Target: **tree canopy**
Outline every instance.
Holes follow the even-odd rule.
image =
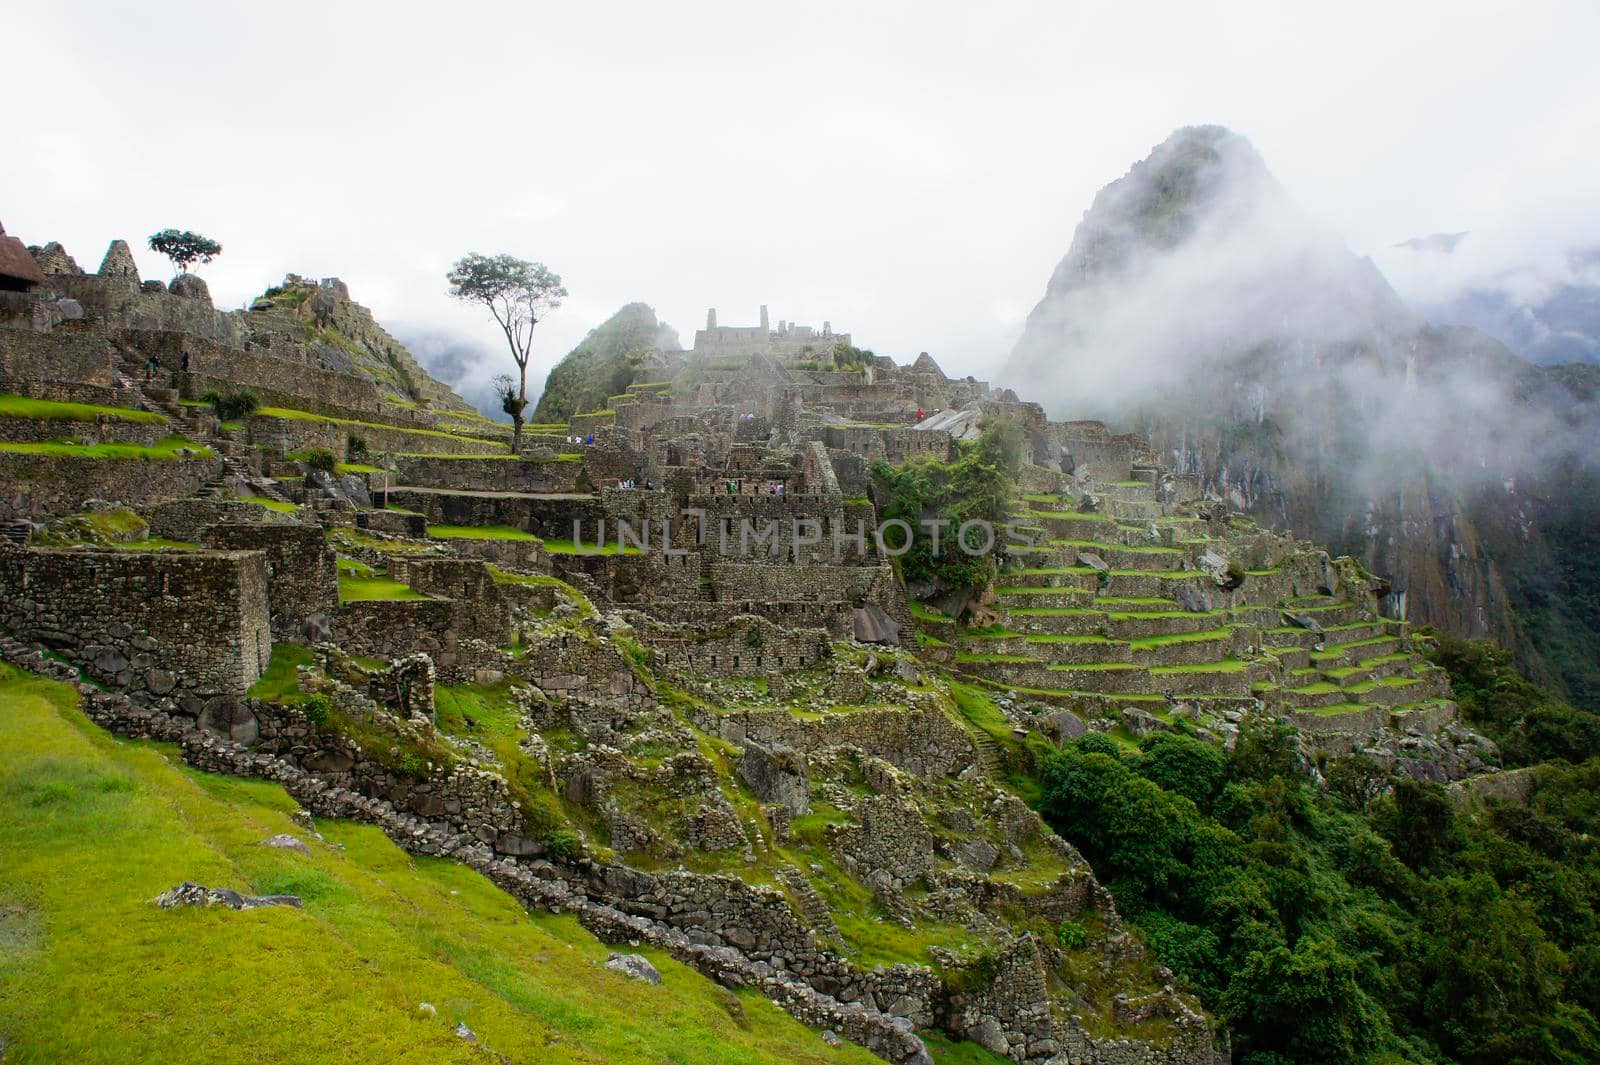
[[[168,228],[150,236],[148,243],[152,250],[169,258],[180,272],[187,272],[192,263],[209,263],[223,251],[221,244],[198,233]]]

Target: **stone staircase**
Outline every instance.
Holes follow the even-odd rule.
[[[829,908],[802,871],[793,865],[786,865],[779,873],[789,889],[798,912],[818,938],[837,940],[841,938],[841,934]]]

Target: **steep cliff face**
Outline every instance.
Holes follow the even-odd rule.
[[[1542,548],[1553,500],[1564,515],[1576,505],[1554,469],[1585,468],[1600,422],[1584,368],[1534,367],[1486,335],[1461,327],[1435,328],[1405,305],[1370,261],[1356,256],[1297,210],[1246,140],[1217,126],[1181,129],[1094,199],[1015,349],[1007,374],[1010,384],[1028,382],[1053,412],[1087,413],[1148,436],[1160,459],[1263,520],[1355,556],[1391,581],[1389,607],[1417,621],[1518,646],[1529,666],[1578,692],[1566,663],[1549,663],[1526,629],[1526,577],[1510,577]],[[1546,588],[1541,602],[1559,604],[1565,592]]]

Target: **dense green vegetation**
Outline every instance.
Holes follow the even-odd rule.
[[[550,371],[531,419],[540,423],[567,422],[573,415],[604,409],[609,396],[622,395],[633,382],[648,380],[649,371],[660,368],[652,356],[665,348],[677,348],[676,336],[669,327],[657,320],[654,310],[644,303],[629,303],[592,331]]]
[[[1461,802],[1442,785],[1390,778],[1375,762],[1358,754],[1333,763],[1322,790],[1296,764],[1296,745],[1289,727],[1265,717],[1247,718],[1231,754],[1177,732],[1147,738],[1136,752],[1106,736],[1087,736],[1042,763],[1043,810],[1055,827],[1080,847],[1157,954],[1234,1031],[1235,1060],[1245,1065],[1297,1062],[1587,1062],[1600,1054],[1600,759],[1540,765],[1529,801]],[[1446,644],[1439,654],[1470,717],[1528,760],[1595,751],[1560,732],[1588,735],[1594,722],[1516,679],[1503,657],[1480,646]]]
[[[729,992],[651,948],[640,949],[663,974],[658,988],[603,969],[607,950],[569,917],[527,912],[479,875],[453,861],[407,856],[374,827],[319,820],[320,840],[290,819],[296,804],[274,783],[202,774],[182,767],[173,749],[109,738],[79,713],[72,688],[0,668],[0,928],[0,1028],[10,1060],[96,1063],[393,1062],[685,1063],[876,1062],[857,1046],[832,1047],[754,992]],[[160,910],[148,900],[185,879],[250,893],[296,893],[305,908]],[[291,833],[307,841],[309,854],[259,845],[276,833]],[[466,1043],[451,1030],[459,1020],[475,1031],[478,1043]]]
[[[1531,491],[1548,502],[1542,534],[1534,544],[1527,544],[1518,529],[1507,530],[1501,537],[1508,546],[1508,590],[1513,610],[1523,627],[1519,658],[1536,665],[1540,678],[1560,687],[1575,705],[1600,712],[1600,521],[1600,475],[1584,462],[1574,460],[1554,465]]]
[[[968,521],[985,523],[994,533],[996,546],[1004,543],[1004,527],[1015,493],[1015,478],[1020,468],[1023,432],[1016,422],[1003,418],[988,423],[975,443],[959,442],[956,460],[947,464],[925,454],[897,468],[880,459],[871,466],[884,521],[905,521],[914,531],[909,549],[897,559],[900,571],[908,586],[931,586],[932,592],[978,589],[990,583],[997,571],[994,551],[971,553],[962,550],[956,539],[961,526]],[[899,527],[889,527],[883,535],[891,551],[904,543]],[[968,547],[974,551],[984,546],[985,535],[976,529],[968,534]],[[936,541],[922,522],[945,522]]]

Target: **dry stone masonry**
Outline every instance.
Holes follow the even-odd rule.
[[[604,941],[653,944],[727,986],[755,988],[804,1021],[898,1063],[930,1060],[918,1032],[938,1030],[1020,1063],[1207,1064],[1229,1060],[1228,1040],[1150,960],[1085,861],[1006,785],[1032,749],[1098,731],[1132,738],[1180,727],[1227,747],[1246,713],[1274,713],[1298,727],[1308,772],[1357,750],[1417,776],[1456,781],[1462,795],[1505,788],[1492,745],[1461,725],[1442,673],[1425,662],[1404,619],[1382,615],[1383,580],[1311,546],[1258,528],[1157,463],[1146,442],[1091,422],[1056,423],[1008,390],[947,377],[927,352],[905,365],[860,349],[830,325],[720,326],[713,311],[691,350],[651,353],[652,374],[561,426],[531,426],[521,445],[429,376],[336,279],[285,278],[242,312],[217,312],[199,278],[143,283],[128,245],[114,242],[96,273],[85,273],[58,244],[26,250],[37,275],[0,293],[0,390],[33,401],[92,405],[0,417],[0,655],[76,686],[91,719],[119,734],[176,743],[195,767],[277,781],[312,814],[376,823],[408,851],[463,861],[527,905],[572,912]],[[868,464],[948,459],[1001,416],[1022,427],[1026,454],[1013,516],[1026,541],[1008,546],[994,586],[961,601],[905,584],[870,532],[882,516]],[[169,893],[174,904],[260,904],[184,883]],[[207,396],[248,391],[258,409],[226,421]],[[660,977],[636,956],[619,952],[606,964],[648,983]],[[1069,920],[1086,931],[1076,947],[1054,935]],[[143,522],[115,524],[123,503]]]

